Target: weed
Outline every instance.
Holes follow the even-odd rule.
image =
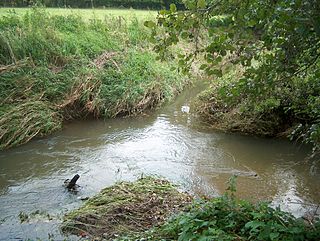
[[[44,219],[48,220],[52,220],[53,218],[50,214],[44,211],[36,210],[28,214],[22,211],[20,212],[18,216],[20,220],[21,223],[29,222],[33,220],[42,220]]]
[[[239,200],[234,197],[235,187],[235,176],[229,180],[229,185],[228,192],[220,197],[209,199],[199,199],[194,201],[187,211],[182,212],[178,215],[174,215],[164,224],[147,231],[131,237],[122,237],[118,240],[201,240],[217,240],[221,241],[234,240],[314,240],[318,240],[320,236],[320,224],[319,220],[310,225],[305,223],[302,219],[297,219],[290,214],[282,211],[278,208],[272,208],[265,202],[254,204],[244,200]]]
[[[21,223],[27,222],[29,220],[29,216],[25,213],[24,212],[20,212],[18,216],[20,220]]]

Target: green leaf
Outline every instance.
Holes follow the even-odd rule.
[[[203,69],[207,68],[207,64],[202,64],[199,69],[201,70],[205,70]]]
[[[247,24],[249,27],[252,27],[256,25],[256,21],[253,19],[252,19],[248,21]]]
[[[269,236],[271,240],[275,240],[279,237],[279,233],[278,232],[276,233],[270,233],[270,234]]]
[[[176,12],[177,10],[176,6],[173,2],[171,5],[170,3],[170,11],[172,12]]]
[[[222,77],[222,70],[220,69],[215,69],[215,71],[214,69],[212,73],[218,77]]]
[[[211,70],[207,73],[210,75],[216,75],[218,77],[222,77],[222,70],[218,69],[213,69],[215,70]]]
[[[182,59],[181,58],[178,62],[179,66],[181,66],[185,65],[185,61]]]
[[[204,0],[198,0],[197,5],[198,8],[202,9],[206,7],[206,1]]]
[[[196,7],[196,2],[194,1],[185,1],[185,3],[186,7],[190,10],[192,10],[196,9],[197,5]]]
[[[189,37],[189,33],[184,31],[184,32],[181,33],[181,38],[183,39],[187,39]]]
[[[248,228],[252,229],[254,230],[258,228],[259,227],[264,226],[266,225],[262,222],[258,221],[251,221],[247,223],[246,222],[245,227]]]
[[[163,9],[164,10],[160,10],[159,13],[160,15],[164,15],[168,12],[167,11]]]
[[[156,24],[152,21],[145,21],[144,23],[144,27],[145,26],[149,28],[153,28],[156,27]]]

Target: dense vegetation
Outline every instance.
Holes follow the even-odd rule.
[[[120,0],[62,0],[4,0],[0,2],[0,6],[7,7],[26,7],[31,6],[36,3],[40,3],[47,7],[67,7],[78,8],[111,7],[119,7],[141,9],[158,9],[169,8],[170,3],[175,3],[178,7],[182,8],[184,6],[180,0]]]
[[[298,219],[278,208],[271,208],[268,203],[253,204],[247,201],[236,199],[234,194],[236,190],[235,177],[230,178],[228,191],[223,196],[211,199],[205,198],[193,200],[188,194],[178,192],[173,185],[166,181],[147,177],[132,183],[122,182],[105,189],[89,200],[80,208],[66,215],[62,228],[66,232],[85,236],[91,239],[122,240],[200,240],[204,241],[215,240],[223,241],[240,240],[259,240],[270,241],[274,240],[293,241],[304,240],[315,241],[320,239],[320,222],[315,219],[308,219],[309,223],[302,219]]]
[[[216,240],[222,241],[241,240],[259,240],[270,241],[275,240],[292,241],[305,240],[314,241],[319,240],[320,234],[320,227],[319,222],[313,226],[306,225],[302,219],[297,219],[288,213],[283,212],[279,209],[272,208],[266,203],[262,203],[254,205],[244,200],[234,200],[227,196],[224,196],[213,199],[207,200],[199,200],[195,201],[188,211],[173,217],[165,224],[143,235],[141,240],[199,240],[203,241]],[[128,238],[127,240],[138,240],[136,239]]]
[[[201,95],[199,112],[217,126],[224,129],[268,136],[288,135],[294,139],[300,139],[307,143],[312,143],[316,154],[320,149],[320,16],[320,2],[316,0],[305,1],[297,0],[290,1],[284,0],[273,1],[255,0],[242,1],[232,0],[185,0],[187,11],[178,11],[173,4],[169,10],[160,11],[157,22],[145,22],[146,26],[153,28],[153,36],[156,43],[155,49],[165,59],[168,55],[170,46],[178,43],[180,39],[194,42],[197,47],[179,56],[179,64],[185,72],[198,56],[202,59],[202,69],[215,78],[211,88]],[[157,25],[162,25],[167,34],[157,34]]]
[[[149,49],[148,32],[139,19],[108,18],[104,20],[92,19],[86,22],[79,16],[75,15],[61,16],[54,16],[44,9],[36,8],[23,15],[18,15],[13,12],[9,13],[0,19],[0,149],[6,148],[24,143],[36,136],[43,136],[61,128],[63,121],[86,116],[103,117],[110,117],[135,114],[154,107],[173,96],[182,89],[185,83],[185,79],[175,72],[169,71],[174,63],[161,63],[155,60],[155,56]]]

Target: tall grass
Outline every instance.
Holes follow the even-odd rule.
[[[113,18],[84,20],[80,15],[70,15],[64,16],[54,15],[42,8],[35,8],[21,15],[12,12],[0,18],[0,120],[1,125],[0,148],[2,149],[22,144],[37,136],[42,136],[60,128],[63,121],[93,115],[97,117],[114,117],[120,115],[132,115],[154,107],[171,98],[184,87],[185,81],[179,74],[169,70],[176,63],[170,62],[162,63],[157,61],[148,41],[148,30],[143,26],[142,21],[136,18]]]

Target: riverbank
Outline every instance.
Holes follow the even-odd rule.
[[[229,185],[226,193],[222,197],[193,199],[189,194],[178,192],[174,186],[166,181],[146,176],[132,183],[122,182],[104,189],[98,194],[90,199],[80,208],[66,215],[62,228],[65,233],[70,233],[96,240],[224,240],[317,240],[320,236],[320,223],[313,217],[304,220],[295,218],[290,214],[282,211],[278,208],[273,209],[266,203],[253,204],[247,201],[236,199],[234,195],[236,191],[236,185],[234,177],[229,180]]]
[[[63,122],[78,118],[84,118],[91,116],[98,118],[109,118],[117,116],[133,115],[155,108],[173,97],[182,90],[188,81],[177,72],[170,69],[177,64],[173,61],[159,62],[151,49],[148,37],[149,32],[143,25],[144,20],[131,16],[126,18],[120,17],[106,17],[102,20],[98,18],[83,19],[81,15],[74,14],[60,15],[51,14],[49,9],[35,8],[22,15],[11,12],[1,17],[0,22],[1,35],[0,73],[0,95],[1,99],[0,116],[0,149],[10,148],[27,142],[33,138],[47,135],[62,128]]]
[[[287,138],[293,141],[302,142],[313,147],[312,152],[309,157],[315,159],[319,158],[320,151],[319,100],[319,85],[315,81],[314,76],[306,78],[295,77],[293,81],[285,85],[281,82],[275,83],[275,86],[271,86],[264,87],[264,84],[256,87],[254,82],[251,87],[247,83],[244,75],[246,68],[240,65],[236,65],[231,62],[234,61],[232,56],[228,56],[223,64],[223,75],[214,79],[206,90],[199,95],[196,104],[197,113],[213,128],[229,132],[237,132],[257,136],[276,138]],[[263,94],[258,91],[266,91]]]

